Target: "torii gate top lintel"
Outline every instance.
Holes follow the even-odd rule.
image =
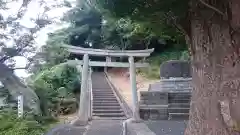
[[[131,56],[136,57],[146,57],[150,56],[150,55],[154,50],[154,48],[150,49],[142,50],[109,50],[99,49],[85,48],[73,46],[65,45],[63,46],[61,46],[67,49],[70,53],[79,54],[88,54],[94,56],[102,56],[119,57],[127,57]]]
[[[132,57],[145,57],[143,58],[150,56],[150,55],[154,50],[155,49],[137,50],[109,50],[99,49],[85,48],[73,46],[65,45],[61,47],[63,47],[66,48],[68,52],[76,54],[80,54],[85,55],[85,54],[93,56],[105,56],[106,58],[106,62],[94,61],[89,61],[89,66],[94,67],[130,67],[130,63],[122,62],[113,62],[111,59],[111,57],[129,57],[129,59]],[[149,65],[148,63],[142,62],[138,62],[134,64],[136,68],[148,67]],[[83,61],[79,61],[79,65],[83,65]]]

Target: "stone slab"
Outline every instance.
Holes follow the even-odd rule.
[[[182,79],[177,78],[179,79],[162,79],[158,82],[149,85],[148,91],[180,91],[178,92],[185,91],[191,91],[192,89],[192,79],[190,78],[186,79],[180,78]]]
[[[151,104],[161,104],[163,105],[168,104],[168,93],[166,92],[155,92],[141,91],[140,94],[140,100],[142,104],[148,104],[146,105]]]
[[[160,78],[163,78],[178,77],[188,78],[192,77],[191,70],[191,66],[189,61],[172,60],[171,61],[163,62],[165,63],[161,64],[160,69]]]
[[[145,109],[140,109],[140,118],[146,120],[167,120],[169,116],[168,111],[167,113],[168,109],[157,109],[159,110],[155,109],[147,109],[149,110]]]

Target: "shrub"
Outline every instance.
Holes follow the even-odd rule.
[[[77,105],[77,101],[75,97],[74,92],[76,89],[80,92],[80,74],[74,66],[70,66],[66,63],[64,63],[55,66],[49,69],[44,70],[39,73],[36,75],[31,83],[29,83],[31,86],[36,92],[39,97],[41,104],[41,108],[45,116],[56,116],[60,113],[65,113],[73,112],[68,109],[76,109],[76,107],[72,107]],[[72,106],[70,105],[65,106],[64,101],[68,100],[68,102],[70,98],[72,102]],[[68,111],[62,111],[64,110],[68,110]]]
[[[0,134],[3,135],[41,135],[46,132],[55,121],[46,121],[41,123],[33,118],[34,117],[29,117],[25,116],[24,118],[18,118],[17,116],[17,112],[15,111],[9,111],[3,110],[5,111],[0,111]]]

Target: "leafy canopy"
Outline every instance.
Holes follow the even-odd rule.
[[[93,0],[91,4],[95,5],[96,8],[103,12],[111,15],[112,17],[117,18],[129,18],[134,21],[138,23],[143,24],[146,28],[150,29],[150,31],[159,36],[170,39],[174,39],[180,42],[184,42],[183,34],[181,29],[178,24],[180,21],[186,17],[188,9],[188,4],[189,0],[183,0],[179,1],[175,0],[152,0],[148,1],[142,0],[136,0],[132,1],[126,0],[103,0],[105,1],[97,0]]]

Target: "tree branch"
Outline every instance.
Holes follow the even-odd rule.
[[[177,18],[173,15],[171,15],[173,14],[169,12],[167,13],[162,14],[164,15],[165,19],[169,20],[170,19],[173,26],[180,32],[184,35],[188,35],[188,33],[181,25],[177,23]]]
[[[24,69],[28,69],[28,67],[17,67],[15,68],[10,68],[13,70],[17,70]]]
[[[6,56],[5,56],[0,59],[0,63],[3,63],[7,60],[11,58],[12,57]]]
[[[224,13],[215,7],[211,5],[210,5],[204,1],[203,0],[199,0],[202,4],[211,9],[215,11],[221,15],[226,16]]]

